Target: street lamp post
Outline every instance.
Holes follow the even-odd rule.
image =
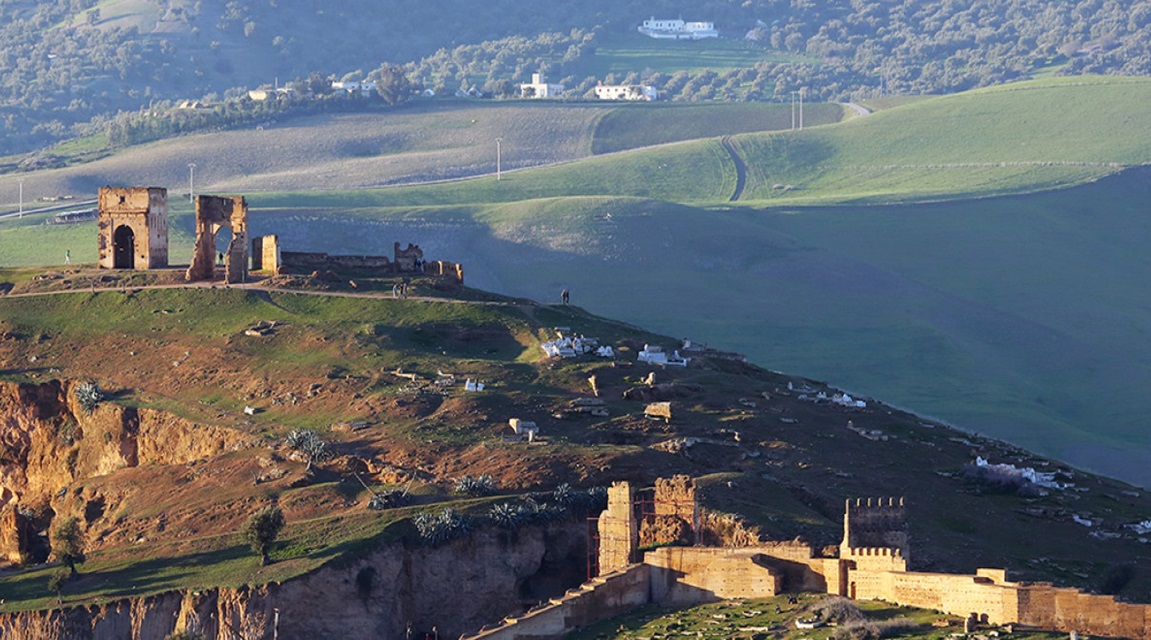
[[[190,203],[194,204],[194,170],[197,164],[193,163],[188,163],[189,173],[189,199]]]
[[[502,149],[501,145],[502,141],[502,138],[498,137],[495,139],[497,148],[497,181],[500,181],[502,178]]]

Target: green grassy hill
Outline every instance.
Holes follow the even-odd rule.
[[[739,201],[750,206],[904,202],[975,197],[1036,191],[1078,184],[1151,161],[1151,125],[1131,110],[1151,99],[1151,79],[1090,78],[1035,81],[925,100],[825,127],[732,136],[733,145],[748,169],[748,187]],[[355,206],[399,206],[501,202],[541,197],[598,195],[660,198],[667,201],[721,204],[733,194],[735,165],[716,140],[701,140],[667,148],[643,150],[609,158],[521,172],[501,185],[485,179],[436,186],[359,192]],[[324,195],[289,194],[268,197],[273,207],[289,200],[307,205],[322,203]]]

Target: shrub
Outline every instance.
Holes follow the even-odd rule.
[[[820,600],[809,606],[808,610],[824,622],[833,622],[843,625],[853,622],[863,621],[867,618],[860,609],[847,598],[839,596],[831,596]]]
[[[397,489],[374,495],[368,502],[368,508],[372,510],[382,510],[404,506],[411,502],[411,497],[406,491]]]
[[[269,561],[269,553],[271,546],[277,538],[285,523],[282,511],[276,505],[266,505],[252,514],[247,521],[242,531],[243,537],[261,557],[261,565],[267,565]]]
[[[435,546],[465,535],[471,531],[472,524],[470,519],[449,507],[435,514],[427,513],[422,513],[413,520],[421,539],[427,544]]]
[[[570,508],[576,503],[577,499],[576,493],[568,483],[562,483],[555,488],[551,495],[552,502],[565,510]]]
[[[76,389],[76,394],[77,400],[83,410],[87,413],[92,413],[104,398],[104,396],[96,382],[92,381],[88,381],[80,384]]]
[[[497,489],[494,479],[489,475],[484,474],[475,477],[466,475],[457,479],[455,489],[456,493],[474,497],[480,497],[494,494]]]
[[[163,640],[207,640],[203,633],[190,629],[186,629],[181,631],[174,631],[165,636]]]
[[[49,577],[47,587],[56,595],[58,604],[62,604],[62,591],[65,584],[71,575],[65,571],[61,570],[52,573]]]
[[[834,640],[879,640],[885,638],[890,638],[911,633],[917,630],[919,626],[914,622],[906,618],[896,618],[888,620],[877,621],[865,620],[855,620],[839,626],[833,634]]]
[[[331,449],[319,436],[316,432],[310,429],[294,429],[285,437],[285,445],[292,449],[300,452],[305,458],[309,468],[314,464],[322,463],[332,457]]]
[[[500,503],[493,506],[490,510],[488,516],[496,526],[506,529],[515,529],[520,527],[529,522],[531,518],[531,514],[527,508],[522,504],[506,503]]]

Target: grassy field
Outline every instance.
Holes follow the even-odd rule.
[[[500,138],[503,171],[583,159],[597,153],[723,134],[726,121],[739,133],[790,127],[790,107],[765,104],[690,104],[614,105],[599,103],[562,104],[519,101],[481,102],[429,102],[388,112],[298,117],[247,129],[184,136],[121,150],[106,158],[99,139],[88,138],[60,145],[57,153],[96,160],[65,168],[23,174],[25,205],[41,197],[68,194],[88,198],[103,184],[167,186],[174,194],[187,192],[189,162],[197,162],[195,177],[197,191],[250,193],[272,191],[351,190],[496,173],[496,138]],[[0,214],[17,210],[18,189],[15,180],[0,187]],[[841,117],[842,109],[834,105],[813,105],[808,109],[817,123],[835,122]]]
[[[898,632],[892,627],[883,637],[937,639],[948,638],[962,629],[962,621],[956,616],[949,616],[930,611],[892,605],[880,602],[854,601],[850,607],[838,607],[837,611],[850,611],[857,619],[850,621],[838,621],[836,626],[824,626],[814,629],[797,629],[796,620],[814,617],[813,611],[831,600],[825,595],[801,595],[795,604],[789,603],[787,596],[758,600],[734,601],[701,605],[680,609],[672,609],[649,606],[627,615],[601,622],[567,636],[565,640],[637,640],[647,638],[685,636],[742,640],[771,636],[783,640],[827,640],[838,636],[839,628],[850,624],[892,626],[898,620]],[[1063,634],[1031,631],[1012,632],[1011,637],[1023,640],[1055,640]],[[939,621],[950,624],[932,626]]]
[[[678,104],[657,103],[619,107],[605,114],[596,127],[592,151],[597,154],[631,149],[654,144],[763,131],[788,130],[792,125],[792,106],[788,104],[762,103],[710,104]],[[823,103],[806,106],[805,111],[805,125],[812,126],[835,123],[843,119],[843,108],[836,104]]]
[[[678,71],[694,73],[710,70],[721,73],[734,69],[752,68],[759,62],[804,62],[817,65],[820,60],[800,55],[771,52],[737,38],[721,38],[698,41],[679,41],[657,40],[636,33],[601,36],[602,42],[597,41],[596,52],[579,70],[583,76],[593,75],[601,78],[610,73],[621,74],[650,70],[671,75]]]
[[[1151,124],[1131,113],[1129,106],[1151,98],[1151,81],[1142,79],[1080,78],[1027,83],[929,99],[838,124],[793,131],[733,135],[732,143],[748,168],[747,186],[739,202],[751,206],[869,204],[959,199],[1045,190],[1079,184],[1151,161]],[[290,201],[305,206],[386,207],[428,205],[467,205],[559,196],[623,196],[702,204],[723,204],[733,192],[734,164],[714,140],[693,142],[520,172],[505,184],[483,178],[446,184],[330,195],[293,193],[267,195],[266,206],[279,207]]]

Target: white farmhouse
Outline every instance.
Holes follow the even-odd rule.
[[[637,30],[642,34],[659,39],[682,39],[695,40],[718,37],[718,32],[714,27],[714,22],[686,22],[681,19],[666,20],[653,18],[646,20]]]
[[[553,98],[558,97],[565,89],[564,85],[560,84],[550,84],[543,81],[543,76],[539,73],[532,74],[532,83],[525,83],[520,85],[521,96],[525,98]]]
[[[633,84],[627,85],[605,85],[601,84],[595,87],[595,94],[598,100],[650,101],[657,100],[658,94],[657,90],[654,86],[646,85]]]
[[[375,81],[365,80],[361,82],[350,81],[346,82],[338,81],[332,81],[331,88],[336,92],[341,90],[350,95],[357,93],[364,97],[370,97],[376,92],[377,84]]]

